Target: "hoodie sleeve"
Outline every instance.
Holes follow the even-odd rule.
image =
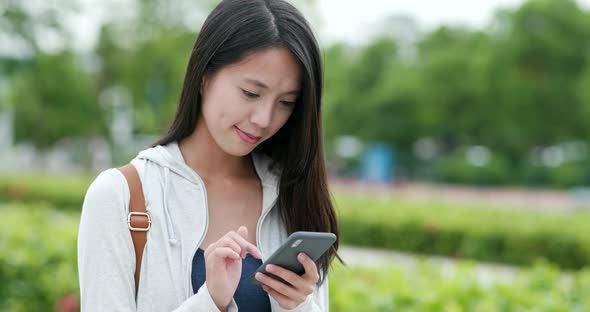
[[[221,312],[217,307],[214,302],[209,293],[209,292],[205,282],[199,289],[196,294],[192,296],[187,300],[176,310],[174,312],[204,311],[211,312]],[[238,308],[236,302],[232,297],[232,300],[224,311],[227,312],[237,312]]]
[[[137,311],[135,296],[135,252],[127,224],[127,214],[130,195],[125,177],[117,169],[113,168],[101,172],[88,188],[84,199],[79,227],[77,247],[81,311],[87,312],[100,311],[111,311],[126,312]],[[197,294],[193,295],[172,312],[219,312],[211,297],[205,283],[199,290]],[[232,312],[238,311],[236,303],[234,299],[225,311]]]
[[[82,209],[77,242],[78,266],[80,289],[81,311],[136,311],[134,274],[135,268],[135,254],[131,238],[126,221],[127,216],[125,203],[129,201],[129,192],[124,189],[127,185],[122,174],[115,169],[110,169],[100,173],[87,190]]]

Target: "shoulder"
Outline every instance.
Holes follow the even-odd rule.
[[[119,170],[115,168],[110,168],[99,173],[87,189],[84,201],[84,207],[87,207],[91,205],[124,205],[125,201],[128,200],[129,195],[125,178]]]
[[[112,194],[115,190],[127,185],[124,176],[118,169],[114,168],[110,168],[103,171],[98,174],[91,184],[88,189],[87,194],[92,194],[101,195],[107,193]]]

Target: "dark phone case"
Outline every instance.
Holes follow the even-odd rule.
[[[265,268],[267,264],[274,264],[294,272],[299,275],[305,274],[305,270],[303,266],[297,259],[297,255],[302,252],[309,256],[312,260],[316,261],[328,250],[336,240],[336,235],[332,233],[299,231],[291,234],[283,245],[272,254],[254,273],[251,277],[251,281],[256,284],[262,284],[253,277],[257,272],[261,272],[269,276],[286,284],[291,285],[281,278],[266,271]],[[301,238],[302,242],[297,246],[293,248],[291,245]]]

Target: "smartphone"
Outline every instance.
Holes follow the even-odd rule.
[[[254,273],[250,278],[253,284],[262,284],[254,277],[257,272],[263,273],[271,277],[288,285],[291,285],[287,281],[265,270],[267,264],[274,264],[291,271],[299,275],[303,275],[306,271],[297,258],[299,253],[304,253],[314,261],[316,261],[333,245],[336,240],[336,235],[332,233],[320,232],[297,231],[291,234],[287,239]]]

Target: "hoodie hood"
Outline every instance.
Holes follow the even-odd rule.
[[[184,179],[195,185],[204,184],[203,180],[200,177],[192,168],[187,165],[183,157],[177,142],[172,142],[165,145],[160,145],[143,150],[136,157],[133,161],[141,161],[150,162],[159,166],[163,175],[160,184],[163,194],[163,208],[168,230],[168,242],[173,245],[178,243],[168,207],[169,183],[172,173],[175,177]],[[263,194],[263,204],[262,215],[264,215],[273,207],[278,195],[278,184],[280,171],[276,170],[271,171],[269,166],[273,163],[271,158],[259,152],[252,152],[252,158],[255,169],[261,181]],[[146,196],[146,208],[148,205],[148,196]]]

